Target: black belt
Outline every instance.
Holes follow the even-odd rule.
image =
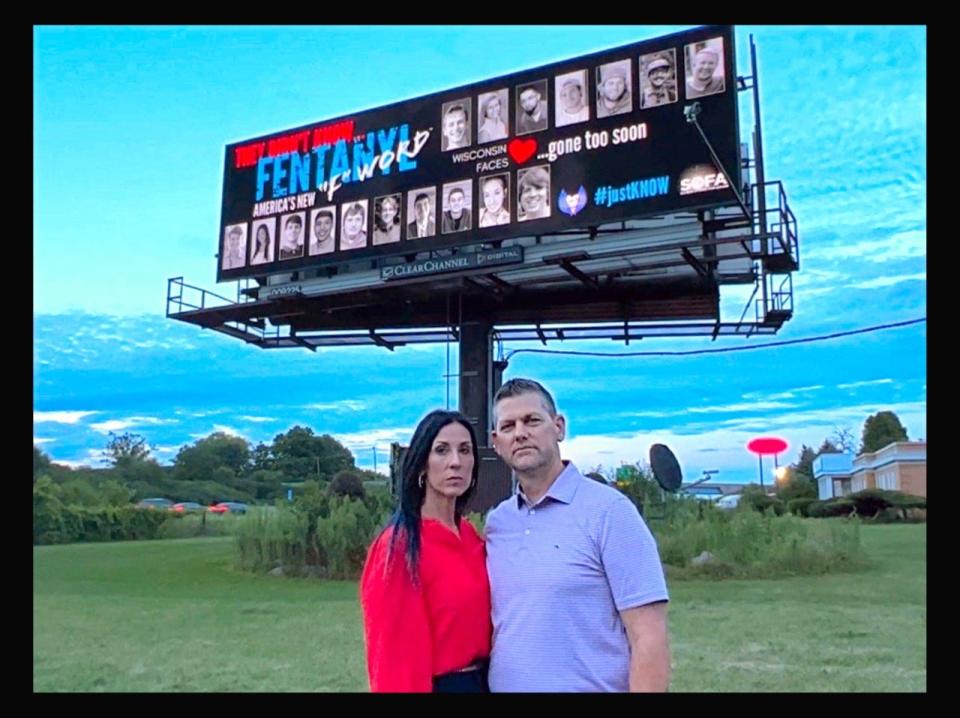
[[[489,662],[486,658],[475,662],[469,666],[458,670],[438,675],[433,677],[433,693],[482,693],[489,692],[487,679]]]

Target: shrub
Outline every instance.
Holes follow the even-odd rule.
[[[787,502],[787,510],[790,514],[798,516],[807,516],[807,510],[810,505],[816,501],[816,499],[804,497],[805,498],[796,498]]]
[[[362,479],[358,474],[348,470],[344,470],[337,473],[331,482],[330,487],[330,491],[334,496],[345,497],[343,496],[364,500],[366,493]]]
[[[855,504],[847,498],[839,498],[821,501],[816,501],[808,505],[807,510],[807,515],[812,518],[819,518],[844,517],[849,516],[855,512]]]
[[[857,522],[834,524],[813,524],[794,516],[775,517],[774,512],[705,510],[702,519],[685,518],[652,523],[651,527],[657,539],[662,561],[670,568],[669,574],[676,578],[691,577],[714,578],[760,578],[787,575],[813,574],[859,567],[865,563],[859,540],[859,526]],[[704,552],[710,553],[710,559],[701,565],[692,567],[691,560]]]

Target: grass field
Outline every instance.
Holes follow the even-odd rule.
[[[34,691],[367,691],[356,583],[285,579],[244,574],[232,569],[233,551],[230,537],[34,547]],[[865,526],[860,534],[872,568],[857,573],[758,581],[677,581],[670,584],[673,691],[926,691],[926,525]]]

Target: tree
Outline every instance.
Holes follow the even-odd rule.
[[[361,500],[365,498],[366,492],[361,478],[354,471],[344,470],[337,473],[330,485],[330,491],[333,495],[340,496],[347,496]]]
[[[804,474],[791,471],[788,470],[788,474],[783,481],[778,481],[776,488],[777,497],[785,502],[798,498],[817,498],[818,493],[816,484],[812,478]]]
[[[809,446],[803,444],[797,462],[789,467],[792,475],[800,474],[812,480],[814,474],[812,465],[818,454]]]
[[[859,453],[878,451],[893,442],[902,441],[908,441],[907,432],[894,412],[890,411],[882,411],[867,418],[864,425]]]
[[[844,427],[836,426],[830,438],[834,445],[839,448],[842,453],[852,453],[855,449],[855,437],[853,431],[848,427]]]
[[[126,432],[120,435],[109,431],[110,439],[106,446],[107,456],[101,461],[113,467],[124,468],[132,464],[148,460],[151,449],[142,435]]]
[[[254,471],[269,471],[273,469],[273,458],[271,454],[271,447],[261,442],[251,451],[251,462]]]
[[[50,458],[41,450],[37,446],[33,446],[33,482],[36,483],[38,477],[47,472],[50,466],[51,462]]]
[[[825,454],[840,453],[840,451],[830,438],[826,438],[822,443],[815,456],[819,456]]]
[[[250,454],[249,444],[245,439],[220,432],[215,432],[209,436],[199,440],[189,447],[182,447],[174,460],[173,475],[176,480],[187,481],[202,481],[211,480],[215,471],[222,466],[229,469],[233,476],[243,475],[249,470]],[[222,471],[220,477],[225,475]]]
[[[298,425],[286,432],[275,437],[271,451],[273,458],[273,469],[280,471],[288,478],[300,480],[311,479],[329,480],[339,471],[356,468],[354,458],[349,450],[329,435],[316,436],[311,428]]]
[[[240,488],[253,491],[257,500],[271,500],[277,498],[284,498],[286,495],[286,491],[283,485],[284,476],[281,472],[268,470],[254,470],[249,476],[247,480],[239,484]]]

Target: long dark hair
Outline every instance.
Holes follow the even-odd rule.
[[[421,487],[419,479],[420,475],[427,470],[427,464],[434,441],[441,430],[450,423],[458,423],[466,428],[470,436],[474,461],[469,488],[455,501],[455,521],[459,524],[465,506],[476,489],[480,460],[475,431],[465,416],[456,411],[434,410],[425,416],[417,426],[402,464],[399,494],[399,505],[390,522],[393,529],[389,551],[391,556],[400,533],[404,533],[406,561],[412,580],[417,584],[421,541],[420,531],[421,511],[426,491],[426,480]]]

